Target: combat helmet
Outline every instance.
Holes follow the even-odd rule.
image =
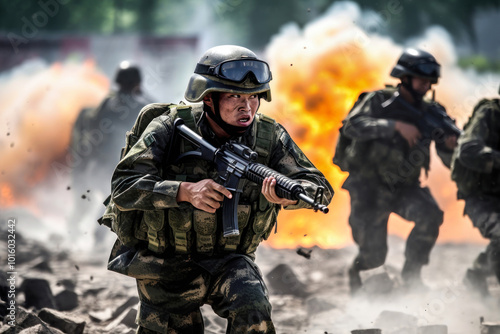
[[[257,94],[265,98],[266,101],[271,101],[271,95],[269,82],[272,78],[271,72],[267,63],[257,57],[255,53],[248,49],[243,47],[232,45],[224,45],[214,47],[206,51],[197,64],[194,73],[191,77],[186,90],[185,95],[186,100],[190,102],[200,102],[206,94],[213,92],[221,92],[247,94]]]
[[[407,75],[429,79],[433,84],[437,83],[440,76],[440,65],[432,55],[426,51],[410,48],[404,51],[400,57],[397,63],[390,73],[391,77],[401,78]]]
[[[114,81],[124,90],[131,90],[136,86],[141,83],[141,73],[139,68],[131,63],[130,61],[124,60],[120,64],[116,72]]]

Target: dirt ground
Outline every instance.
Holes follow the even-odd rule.
[[[404,240],[397,237],[389,237],[389,256],[385,266],[371,271],[362,275],[367,287],[356,296],[349,295],[346,272],[357,250],[354,245],[339,249],[321,249],[317,247],[304,250],[306,254],[310,252],[310,259],[298,254],[296,249],[274,249],[262,244],[257,253],[257,262],[269,287],[275,325],[278,333],[350,334],[354,329],[385,328],[381,333],[418,333],[397,331],[406,322],[414,326],[443,325],[447,326],[449,334],[480,334],[480,316],[489,322],[500,321],[500,288],[493,277],[489,282],[492,298],[483,299],[466,288],[462,281],[466,268],[485,246],[473,244],[438,244],[433,251],[430,264],[424,268],[423,277],[429,291],[407,291],[400,284],[399,272],[404,260]],[[93,255],[85,254],[53,254],[48,261],[51,272],[34,270],[33,266],[43,258],[34,256],[18,266],[19,283],[26,277],[47,278],[55,295],[64,288],[63,280],[73,282],[79,298],[79,307],[66,313],[87,321],[84,333],[131,333],[131,329],[121,326],[119,331],[113,328],[111,315],[121,305],[136,295],[135,281],[131,278],[107,271],[105,266],[108,253],[104,251]],[[208,305],[201,308],[205,319],[206,333],[225,333],[225,321],[214,314]],[[34,242],[26,242],[22,247],[32,254],[43,253]],[[377,281],[377,278],[389,276],[390,280]],[[23,303],[23,295],[19,294],[18,302]],[[279,269],[278,274],[269,274]]]

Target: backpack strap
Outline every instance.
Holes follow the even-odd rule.
[[[173,106],[172,110],[176,112],[177,115],[174,117],[180,117],[184,122],[187,127],[196,132],[197,132],[197,126],[196,128],[197,121],[194,114],[198,109],[202,109],[196,105],[192,105],[178,104],[180,105]],[[196,146],[187,140],[182,139],[178,141],[179,145],[179,153],[181,154],[190,151],[196,150]],[[176,178],[177,181],[186,181],[188,175],[177,175]]]
[[[255,150],[258,154],[257,162],[265,164],[269,162],[271,155],[272,148],[274,143],[274,131],[275,121],[270,117],[266,115],[262,114],[258,114],[258,121],[256,135]]]

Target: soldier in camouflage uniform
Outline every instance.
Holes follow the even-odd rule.
[[[72,189],[74,205],[71,219],[77,226],[84,222],[93,221],[97,218],[101,203],[110,192],[109,178],[120,158],[120,150],[125,142],[125,132],[131,129],[140,110],[146,105],[154,101],[141,90],[141,73],[139,68],[128,61],[122,61],[115,74],[114,80],[118,87],[118,91],[112,91],[101,103],[96,109],[84,109],[79,115],[76,121],[72,132],[71,147],[72,157],[74,161],[74,167],[72,171]],[[82,194],[91,198],[90,202],[82,201]],[[96,236],[99,241],[102,236],[99,232]],[[86,218],[90,214],[95,215],[88,219]],[[96,231],[107,232],[99,229]],[[89,195],[86,191],[91,190]]]
[[[489,295],[488,285],[486,280],[487,276],[494,274],[500,283],[500,104],[499,99],[483,99],[475,106],[472,116],[464,127],[464,131],[458,141],[458,147],[454,155],[452,165],[452,177],[458,187],[458,198],[466,200],[464,214],[468,215],[474,226],[478,228],[482,236],[491,241],[484,252],[480,253],[471,268],[467,270],[465,281],[484,296]]]
[[[177,110],[169,109],[167,104],[154,104],[143,108],[162,108],[163,115],[153,119],[139,140],[117,166],[112,179],[112,199],[121,210],[144,210],[144,217],[135,235],[145,243],[124,252],[114,250],[108,268],[136,278],[141,303],[137,319],[139,326],[137,333],[203,333],[204,329],[200,306],[208,303],[217,315],[227,319],[227,333],[275,333],[267,290],[260,271],[254,262],[256,248],[263,239],[267,239],[276,223],[277,213],[282,207],[286,209],[308,208],[307,204],[278,197],[275,191],[276,179],[267,177],[261,187],[247,179],[238,205],[238,221],[240,235],[228,237],[222,235],[221,201],[226,197],[232,197],[231,192],[217,182],[218,176],[212,163],[199,159],[183,163],[172,163],[168,148],[173,139],[173,122],[187,106],[178,106]],[[219,46],[208,50],[201,58],[188,85],[185,96],[189,102],[204,102],[188,106],[193,115],[181,117],[216,148],[229,140],[236,140],[258,152],[260,161],[276,171],[296,180],[303,185],[309,195],[313,195],[318,186],[325,187],[324,204],[328,204],[333,194],[333,190],[321,172],[317,170],[296,145],[283,127],[267,116],[257,113],[261,98],[271,101],[269,83],[271,76],[267,63],[258,59],[252,51],[238,46]]]
[[[440,66],[432,55],[421,50],[409,49],[404,51],[390,75],[401,79],[401,83],[396,87],[388,87],[382,90],[362,94],[351,111],[343,122],[340,138],[347,143],[341,148],[337,147],[334,162],[350,174],[342,186],[349,191],[351,199],[351,210],[349,221],[352,231],[353,238],[359,247],[359,252],[348,272],[351,292],[355,294],[362,286],[360,271],[375,268],[384,264],[387,252],[387,226],[389,215],[394,212],[407,220],[414,222],[414,227],[407,240],[405,254],[406,260],[401,274],[404,285],[410,287],[423,287],[420,275],[422,266],[428,263],[430,252],[438,236],[439,228],[443,221],[443,214],[427,187],[420,187],[419,177],[422,169],[429,170],[429,148],[431,141],[435,141],[438,153],[445,164],[449,166],[453,149],[456,144],[456,137],[437,138],[424,138],[417,125],[417,117],[413,115],[427,112],[430,105],[443,108],[435,102],[423,98],[433,84],[437,82],[440,74]]]

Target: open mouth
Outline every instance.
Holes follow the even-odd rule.
[[[242,116],[244,117],[240,117],[238,120],[239,123],[243,123],[243,124],[247,123],[252,119],[248,116]]]

